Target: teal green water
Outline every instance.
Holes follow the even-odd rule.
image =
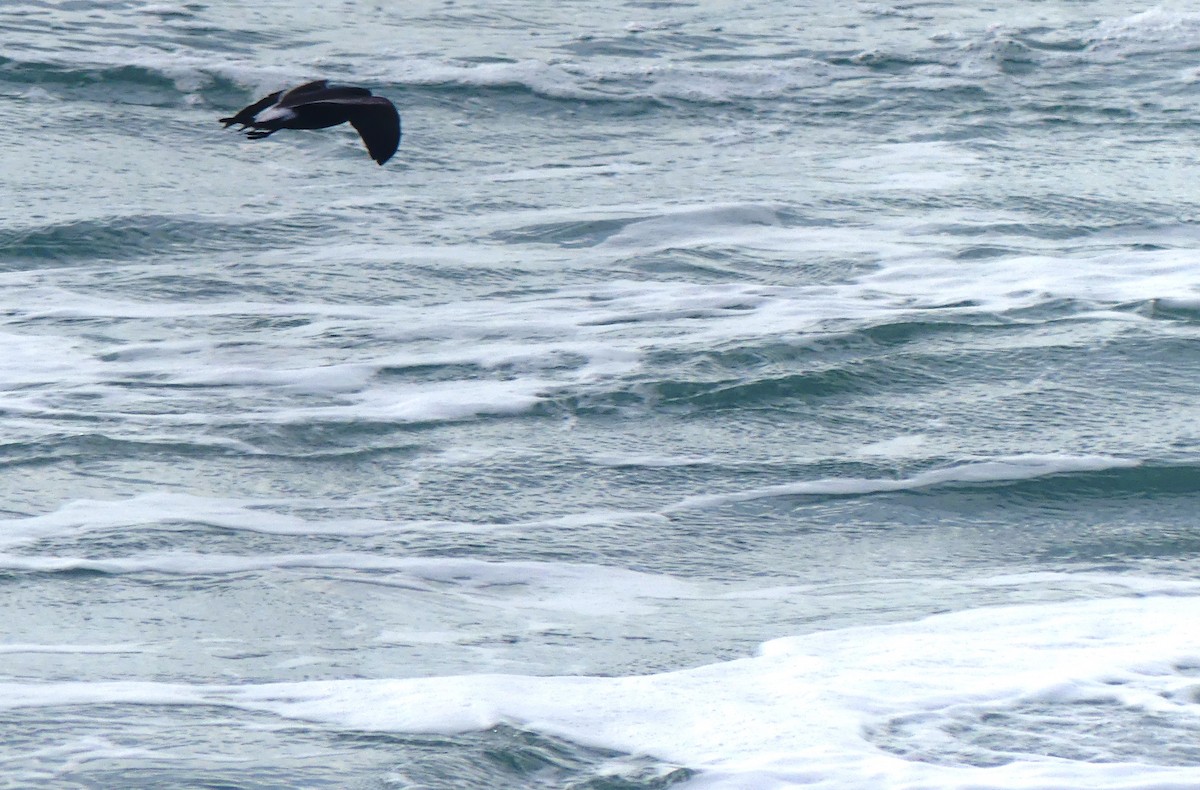
[[[164,688],[480,675],[623,677],[714,665],[751,655],[768,639],[919,622],[929,615],[1033,604],[1030,632],[1051,642],[1059,605],[1140,595],[1193,598],[1200,494],[1200,232],[1195,224],[1199,14],[1120,2],[998,3],[985,10],[936,4],[632,3],[265,3],[13,0],[0,11],[0,196],[0,576],[6,598],[0,676],[17,702],[0,704],[0,740],[11,787],[662,787],[687,780],[730,787],[1024,787],[1046,756],[1064,758],[1067,785],[1107,787],[1088,765],[1142,763],[1147,788],[1195,778],[1196,753],[1171,749],[1140,714],[1074,709],[1050,738],[1042,699],[1020,698],[997,720],[953,710],[934,733],[873,711],[854,736],[890,759],[960,767],[968,773],[913,779],[897,769],[868,780],[842,767],[759,774],[728,768],[750,753],[622,740],[483,703],[473,718],[352,725],[336,717],[162,697]],[[406,135],[394,160],[377,168],[349,127],[246,141],[215,121],[274,89],[324,77],[368,86],[400,107]],[[1107,747],[1078,745],[1093,718],[1116,721]],[[967,771],[1010,764],[1009,778]],[[1186,675],[1186,656],[1158,657]]]

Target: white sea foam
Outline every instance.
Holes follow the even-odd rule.
[[[105,760],[174,762],[178,760],[178,756],[150,748],[143,748],[124,745],[102,737],[86,735],[74,737],[67,737],[51,746],[30,751],[13,749],[0,756],[0,764],[21,765],[27,769],[30,760],[54,767],[43,773],[35,770],[31,772],[12,770],[12,783],[17,786],[50,785],[64,773],[73,771]],[[217,754],[205,755],[215,763],[229,761],[228,757]]]
[[[0,344],[5,349],[0,358],[0,393],[6,390],[49,380],[60,381],[78,381],[87,379],[95,374],[95,363],[88,355],[79,341],[53,336],[12,333],[0,333]]]
[[[1196,35],[1200,32],[1200,14],[1187,10],[1182,11],[1159,5],[1150,7],[1130,15],[1100,21],[1087,37],[1093,52],[1100,53],[1110,52],[1124,56],[1133,54],[1190,51],[1194,48]]]
[[[910,457],[927,445],[927,436],[920,434],[914,435],[898,436],[891,439],[883,440],[860,447],[855,451],[858,456],[873,456],[889,458],[903,458]]]
[[[0,364],[0,399],[11,414],[35,417],[88,412],[166,439],[163,426],[188,425],[201,429],[230,421],[283,424],[310,421],[438,422],[526,412],[558,394],[621,379],[639,371],[648,353],[666,349],[690,350],[771,337],[791,342],[920,315],[1014,310],[1069,298],[1097,306],[1076,316],[1081,323],[1138,322],[1147,318],[1108,306],[1162,300],[1183,306],[1200,300],[1200,280],[1193,255],[1184,250],[1140,250],[1067,258],[1045,255],[1009,257],[1004,262],[955,260],[942,233],[945,226],[972,221],[955,213],[930,217],[927,223],[863,228],[795,225],[771,204],[734,203],[648,211],[646,206],[615,206],[594,211],[630,220],[604,242],[583,253],[600,259],[668,248],[729,244],[745,248],[876,260],[875,268],[841,281],[782,286],[742,282],[692,283],[616,280],[518,296],[503,294],[436,303],[357,304],[306,302],[188,302],[123,300],[32,283],[20,272],[9,278],[21,293],[10,312],[10,324],[72,320],[131,322],[275,317],[296,323],[286,330],[244,334],[236,345],[200,335],[187,339],[108,344],[6,331],[8,354]],[[127,385],[132,381],[214,388],[205,395],[216,398],[191,413],[157,407],[173,392]],[[504,374],[422,382],[380,376],[385,371],[464,364]],[[349,348],[326,337],[346,330],[374,338],[371,345]],[[235,388],[253,395],[229,409],[220,390]],[[984,234],[979,243],[1005,243]],[[264,395],[322,397],[281,399]]]
[[[361,518],[307,519],[283,511],[299,506],[348,508],[350,503],[316,500],[232,499],[199,496],[168,491],[154,491],[122,499],[104,500],[83,499],[66,502],[53,511],[37,515],[0,519],[0,546],[16,546],[40,540],[74,538],[88,534],[135,529],[168,529],[201,525],[227,530],[280,535],[333,535],[358,536],[405,532],[468,533],[512,531],[517,532],[535,532],[631,522],[662,523],[666,517],[649,511],[596,510],[552,515],[544,518],[507,522],[476,522],[435,520],[393,521]],[[26,557],[20,561],[36,563],[37,558]]]
[[[388,67],[387,79],[411,85],[453,85],[488,88],[519,87],[550,98],[596,100],[678,100],[708,103],[720,103],[743,99],[775,98],[808,88],[828,85],[831,80],[831,67],[815,59],[799,57],[767,64],[745,63],[705,66],[669,60],[648,64],[636,60],[626,63],[550,62],[532,58],[510,63],[466,64],[429,60],[411,60]]]
[[[350,393],[362,390],[385,363],[373,364],[360,363],[334,364],[288,369],[212,364],[199,369],[191,368],[181,369],[172,376],[176,382],[197,385],[255,387],[276,387],[284,391],[320,394]],[[152,370],[161,375],[172,363],[156,360],[154,364],[145,366],[146,371]]]
[[[1200,581],[1168,578],[1081,572],[1030,571],[1023,573],[1004,574],[971,579],[971,584],[983,587],[1010,587],[1014,589],[1027,589],[1038,585],[1055,586],[1074,589],[1089,585],[1097,589],[1103,588],[1140,595],[1170,595],[1174,594],[1195,595],[1200,589]]]
[[[118,384],[132,380],[218,388],[270,389],[281,393],[326,395],[329,401],[253,411],[257,422],[359,419],[411,422],[455,420],[482,414],[509,414],[528,410],[561,386],[598,380],[637,368],[639,350],[604,342],[603,331],[585,328],[589,313],[571,309],[587,297],[554,296],[528,300],[490,300],[438,305],[355,306],[269,303],[172,304],[103,300],[53,289],[31,289],[23,311],[27,319],[107,318],[116,320],[210,318],[270,315],[306,320],[304,328],[251,337],[232,347],[209,338],[96,347],[91,357],[75,346],[59,353],[38,338],[13,334],[15,352],[0,370],[14,384],[66,384],[91,390],[90,412],[125,412],[121,419],[147,423],[239,419],[238,413],[197,415],[149,414],[146,408],[129,408],[126,401],[134,396]],[[478,378],[434,382],[380,381],[380,371],[468,364],[488,370],[506,368],[525,375],[518,378]],[[355,326],[381,339],[407,341],[408,348],[348,350],[339,345],[330,347],[325,364],[313,364],[313,346],[322,344],[321,334],[329,327]],[[56,411],[55,395],[16,390],[6,396],[10,409],[32,414]],[[152,400],[158,396],[142,388],[138,397]]]
[[[147,652],[147,648],[143,645],[134,643],[118,644],[42,644],[0,643],[0,654],[111,654],[140,653]]]
[[[978,166],[978,157],[953,144],[939,141],[886,144],[875,146],[866,157],[859,152],[834,159],[833,163],[837,168],[867,175],[862,186],[875,189],[936,190],[957,185],[967,177],[968,169]]]
[[[920,489],[955,484],[983,484],[1012,482],[1060,474],[1138,467],[1139,461],[1106,456],[1020,455],[973,462],[922,472],[909,477],[889,479],[849,478],[829,478],[796,482],[741,491],[688,497],[671,506],[668,510],[680,510],[717,507],[738,502],[780,497],[803,496],[849,496]]]
[[[511,182],[574,179],[583,176],[613,176],[640,172],[645,170],[645,166],[623,163],[605,163],[601,164],[543,167],[519,170],[498,174],[491,177],[492,182]]]
[[[120,500],[78,500],[65,503],[55,511],[35,516],[0,519],[0,546],[12,546],[45,539],[77,537],[88,533],[151,527],[163,528],[201,524],[223,529],[280,534],[375,534],[411,528],[421,528],[425,524],[399,524],[382,521],[355,519],[332,522],[314,522],[270,509],[276,502],[253,502],[202,497],[172,492],[152,492]]]
[[[286,421],[306,422],[314,419],[357,419],[414,422],[456,420],[483,414],[511,414],[527,411],[543,399],[546,393],[554,388],[554,382],[534,379],[515,381],[466,380],[411,386],[397,391],[391,388],[366,393],[351,407],[329,407],[299,410],[292,418],[287,413],[267,416]]]
[[[519,88],[553,99],[639,101],[689,101],[719,104],[740,99],[767,99],[828,85],[837,71],[818,59],[792,56],[775,62],[701,65],[683,60],[664,59],[649,65],[639,59],[605,62],[567,62],[545,57],[526,57],[515,61],[474,63],[440,57],[424,57],[406,54],[362,64],[374,73],[348,78],[424,87],[452,86],[472,88]],[[197,91],[219,76],[241,84],[257,93],[293,85],[312,73],[312,50],[299,49],[300,58],[269,66],[235,58],[216,60],[184,51],[167,53],[150,48],[111,46],[98,43],[85,49],[63,48],[54,52],[53,62],[79,70],[134,66],[163,74],[174,81],[181,92]]]
[[[1020,790],[1079,787],[1137,790],[1192,787],[1200,781],[1200,767],[1156,762],[1158,734],[1128,736],[1146,755],[1136,762],[1055,758],[1021,749],[1041,725],[1036,717],[1022,717],[1026,707],[1076,712],[1085,709],[1153,714],[1168,733],[1171,721],[1196,722],[1198,681],[1188,668],[1200,665],[1200,639],[1191,625],[1200,615],[1200,597],[1148,596],[969,610],[896,625],[849,628],[775,640],[762,645],[759,656],[660,674],[628,677],[541,677],[498,675],[211,686],[152,683],[9,683],[0,685],[0,709],[108,704],[224,705],[356,731],[450,733],[483,730],[502,723],[605,748],[654,756],[702,770],[691,786],[722,788],[964,788]],[[956,759],[955,740],[970,737],[970,721],[999,716],[1013,729],[1000,765],[982,768]],[[940,738],[921,743],[923,760],[902,757],[905,725],[940,732]],[[928,759],[939,742],[948,750],[941,759]],[[1071,731],[1056,735],[1069,746]]]
[[[599,241],[592,254],[606,258],[673,249],[702,249],[713,246],[798,254],[806,259],[831,254],[886,260],[898,259],[905,260],[913,256],[914,241],[905,237],[904,229],[886,226],[834,226],[789,218],[780,204],[752,202],[713,203],[662,205],[624,204],[588,207],[586,214],[578,211],[542,212],[530,216],[530,220],[568,222],[600,218],[621,221],[620,229]],[[514,215],[513,222],[524,219]]]
[[[993,261],[964,266],[962,261],[898,261],[881,266],[877,271],[859,278],[860,284],[893,298],[906,299],[910,305],[931,305],[966,301],[991,310],[1004,310],[1032,306],[1049,300],[1066,298],[1103,303],[1124,303],[1182,296],[1193,297],[1200,294],[1200,281],[1194,253],[1182,249],[1099,254],[1085,259],[1066,259],[1047,256],[1013,256],[997,266]]]
[[[587,616],[615,617],[650,614],[656,610],[656,602],[698,597],[698,588],[690,583],[665,575],[645,573],[610,567],[569,563],[511,562],[491,562],[469,559],[429,558],[394,561],[403,574],[395,581],[407,586],[414,577],[430,583],[452,586],[486,603],[490,601],[507,608],[515,604],[521,607]]]
[[[741,203],[699,207],[685,207],[627,225],[623,230],[606,240],[605,245],[651,249],[687,246],[716,242],[728,243],[736,238],[753,235],[756,229],[782,225],[778,206]]]
[[[606,453],[591,457],[591,461],[602,466],[664,468],[684,466],[702,466],[718,464],[723,465],[736,465],[736,462],[709,456],[677,456],[655,455],[628,455],[612,453]]]

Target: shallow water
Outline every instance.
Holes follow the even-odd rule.
[[[0,573],[7,603],[0,641],[0,772],[9,787],[718,788],[1168,788],[1200,785],[1196,514],[1200,501],[1200,233],[1194,221],[1198,13],[1117,2],[997,3],[984,10],[942,4],[622,3],[175,3],[13,0],[0,11],[0,94],[6,106],[0,157]],[[348,127],[247,141],[215,121],[272,90],[321,76],[365,85],[398,103],[406,134],[394,160],[377,168]]]

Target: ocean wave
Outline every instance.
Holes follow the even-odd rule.
[[[87,655],[100,654],[132,654],[149,652],[145,645],[138,643],[104,644],[37,644],[7,643],[0,645],[0,655],[11,654]]]
[[[89,534],[125,533],[130,530],[196,528],[279,536],[325,536],[358,537],[401,533],[478,534],[511,532],[568,531],[632,522],[655,524],[666,522],[662,515],[646,511],[587,511],[524,521],[502,522],[474,522],[439,520],[395,520],[360,518],[311,519],[288,511],[298,506],[321,506],[321,501],[261,500],[208,497],[168,491],[153,491],[122,499],[104,500],[81,499],[66,502],[53,511],[41,514],[0,519],[0,546],[20,546],[40,541],[77,539]],[[339,560],[323,559],[323,563],[360,568],[398,567],[392,559],[377,560],[384,565],[374,565],[370,556],[356,561],[351,554]],[[277,559],[265,558],[251,561],[265,568]],[[306,562],[304,556],[280,562]],[[187,563],[187,559],[174,563],[175,571]],[[31,558],[28,569],[36,569],[37,558]],[[427,567],[447,567],[431,560]]]
[[[235,221],[224,219],[152,214],[133,214],[19,227],[0,227],[0,252],[4,259],[0,264],[0,272],[42,267],[48,262],[127,260],[149,255],[192,254],[209,251],[272,248],[294,240],[293,232],[307,225],[302,218],[283,219],[274,223]]]
[[[1117,487],[1146,493],[1151,473],[1137,460],[1105,456],[1021,455],[966,463],[924,471],[908,477],[894,478],[829,478],[796,482],[732,492],[688,497],[667,508],[667,512],[697,509],[707,509],[756,500],[795,497],[856,497],[883,493],[914,492],[951,486],[957,488],[1006,486],[1021,482],[1064,477],[1078,485],[1085,484],[1095,493],[1111,493],[1121,470],[1137,470],[1136,484]],[[1173,467],[1159,473],[1160,480],[1170,481]],[[1196,473],[1195,467],[1188,467],[1184,479]],[[1188,493],[1200,490],[1200,484],[1192,484]]]
[[[199,432],[191,436],[148,436],[137,438],[118,438],[99,433],[67,433],[55,428],[44,429],[40,432],[31,430],[32,426],[27,424],[20,426],[30,434],[25,440],[11,440],[0,443],[0,468],[13,468],[57,463],[72,459],[86,459],[99,457],[148,458],[160,458],[166,455],[196,459],[237,455],[270,455],[267,451],[238,438],[206,435]],[[324,451],[329,454],[339,454],[335,447]],[[15,434],[17,420],[9,422]],[[311,454],[320,458],[322,452]]]
[[[388,49],[387,26],[372,18],[367,52],[320,44],[302,34],[286,40],[265,23],[233,28],[191,17],[205,14],[149,7],[133,9],[133,14],[107,8],[120,32],[116,37],[95,37],[81,19],[72,28],[75,45],[22,58],[10,52],[0,59],[0,82],[55,91],[156,102],[171,100],[172,95],[228,101],[235,92],[272,90],[319,74],[432,94],[517,92],[553,101],[709,106],[743,102],[802,101],[807,113],[867,103],[877,108],[881,96],[910,102],[914,92],[939,102],[953,92],[956,101],[1010,91],[1002,79],[1039,70],[1073,70],[1137,53],[1188,51],[1200,16],[1155,7],[1134,15],[1100,20],[1087,30],[1065,22],[1056,28],[1001,25],[932,35],[882,48],[850,48],[810,49],[781,35],[772,47],[749,47],[744,38],[715,31],[708,20],[635,22],[603,34],[548,28],[545,45],[525,48],[513,57],[442,57]],[[270,47],[278,58],[271,66],[245,58],[246,47]],[[171,47],[143,34],[144,17],[155,16]],[[885,13],[864,4],[856,9],[867,23]],[[696,46],[713,48],[724,56],[693,57]]]
[[[409,57],[368,78],[384,87],[407,87],[435,94],[466,91],[478,93],[514,91],[552,100],[604,102],[724,104],[732,101],[774,99],[830,84],[830,67],[808,58],[757,64],[733,63],[722,66],[689,64],[685,62],[610,64],[533,59],[480,63]],[[236,60],[228,60],[196,53],[172,55],[154,51],[112,49],[110,62],[95,59],[104,49],[91,48],[77,59],[20,60],[12,57],[0,58],[0,82],[84,96],[79,84],[86,83],[91,95],[107,97],[119,88],[151,92],[140,96],[142,101],[164,101],[172,95],[199,94],[213,98],[225,97],[238,88],[256,91],[274,89],[311,77],[311,67],[267,69]]]
[[[829,66],[807,57],[767,63],[732,63],[719,66],[690,64],[683,62],[600,64],[530,60],[506,63],[468,64],[417,62],[406,64],[390,72],[388,78],[405,85],[453,89],[516,89],[547,98],[583,101],[639,101],[719,104],[742,100],[776,99],[828,84],[832,81]]]
[[[1118,56],[1196,51],[1196,36],[1200,33],[1200,14],[1192,11],[1181,11],[1161,6],[1154,6],[1130,15],[1102,20],[1084,37],[1094,52]]]
[[[786,406],[846,396],[941,392],[948,378],[982,365],[1023,378],[1030,359],[1044,360],[1066,348],[1091,348],[1137,355],[1151,342],[1187,354],[1187,345],[1161,335],[1196,319],[1186,295],[1195,273],[1186,254],[1154,250],[1055,267],[1051,258],[1023,259],[1001,267],[947,261],[889,262],[872,271],[826,285],[612,281],[516,296],[506,293],[429,304],[414,300],[384,304],[282,301],[250,301],[223,281],[199,283],[210,293],[198,300],[195,281],[181,300],[177,283],[163,299],[139,282],[144,301],[10,280],[20,295],[7,315],[6,344],[0,405],[38,436],[46,433],[33,422],[50,416],[89,426],[109,439],[219,449],[203,436],[209,429],[343,424],[413,426],[517,415],[590,414],[620,406],[714,409],[755,405]],[[120,338],[129,326],[139,329],[137,343],[101,337],[65,338],[45,328],[79,320],[106,327]],[[181,326],[193,327],[189,340],[157,339],[142,326],[162,327],[167,336]],[[1081,372],[1072,368],[1053,399],[1060,409]],[[237,342],[217,342],[211,326],[230,333]],[[14,455],[24,463],[34,458],[27,447]],[[345,342],[360,336],[374,339],[368,344]],[[64,449],[47,445],[47,458]]]
[[[365,519],[350,519],[333,522],[315,522],[281,512],[271,507],[280,503],[217,499],[174,493],[155,492],[115,501],[79,500],[68,502],[52,512],[34,516],[0,519],[0,546],[15,546],[44,540],[75,539],[90,533],[101,533],[138,528],[177,528],[181,525],[203,526],[218,529],[282,535],[366,535],[386,533],[421,526]]]
[[[178,81],[167,73],[172,69],[131,63],[75,62],[64,60],[23,60],[10,57],[0,56],[0,81],[18,85],[37,86],[77,87],[82,83],[87,83],[94,87],[98,84],[119,84],[143,87],[173,93],[180,89]]]
[[[828,630],[766,642],[756,656],[662,673],[612,677],[487,674],[389,679],[358,679],[228,685],[132,681],[0,683],[0,708],[10,711],[120,705],[201,706],[263,714],[360,733],[459,733],[483,731],[502,724],[585,745],[654,757],[701,771],[693,781],[708,788],[792,786],[798,781],[820,787],[864,787],[878,784],[1009,789],[1031,787],[1157,788],[1191,786],[1200,780],[1200,758],[1193,749],[1181,760],[1173,734],[1195,731],[1197,640],[1190,625],[1200,614],[1195,596],[1156,595],[966,610],[909,622]],[[1115,738],[1096,738],[1086,721],[1114,717],[1133,726],[1112,732]],[[1007,737],[987,739],[999,724]]]
[[[768,404],[826,399],[832,397],[879,392],[885,385],[890,392],[919,391],[923,385],[938,384],[938,378],[884,363],[876,366],[838,367],[794,373],[766,374],[713,381],[688,380],[662,381],[635,384],[631,389],[654,404],[668,407],[685,405],[697,409],[751,408]]]
[[[235,555],[178,551],[96,559],[77,557],[0,554],[0,573],[75,574],[82,572],[108,575],[205,577],[299,572],[311,577],[398,588],[411,592],[447,595],[512,607],[607,617],[651,613],[658,603],[701,597],[698,586],[671,576],[582,563],[522,561],[493,561],[459,557],[391,557],[359,552],[336,552],[305,554]]]

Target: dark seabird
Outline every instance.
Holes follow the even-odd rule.
[[[278,91],[241,110],[233,116],[219,119],[227,128],[236,122],[250,139],[262,139],[281,129],[321,129],[349,122],[360,135],[370,155],[379,165],[383,165],[397,150],[401,136],[400,117],[393,103],[384,97],[373,96],[368,89],[350,86],[330,85],[327,80],[320,80],[284,91]]]

